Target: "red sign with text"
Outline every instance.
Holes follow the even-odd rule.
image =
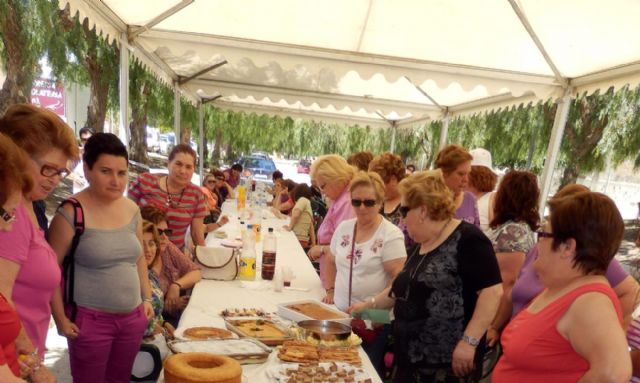
[[[34,81],[31,93],[31,103],[38,106],[49,109],[53,111],[66,121],[65,111],[64,94],[64,89],[62,86],[58,86],[54,80],[39,78]]]

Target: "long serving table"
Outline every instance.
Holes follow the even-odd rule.
[[[288,224],[288,220],[277,219],[267,210],[262,208],[261,226],[263,238],[269,227],[273,228],[277,238],[277,254],[276,273],[281,272],[280,267],[287,266],[293,270],[295,278],[291,283],[291,289],[286,288],[279,292],[274,291],[274,282],[260,279],[261,253],[261,241],[256,245],[257,261],[257,273],[256,280],[251,282],[236,280],[227,282],[207,280],[202,280],[194,287],[189,303],[184,312],[179,323],[178,331],[195,326],[211,326],[225,328],[225,323],[219,312],[227,308],[261,308],[268,312],[276,312],[278,304],[307,299],[321,299],[325,294],[317,274],[294,234],[283,229],[284,225]],[[243,382],[271,382],[266,370],[279,363],[273,352],[268,362],[258,365],[243,365]],[[221,228],[231,239],[239,235],[240,227],[235,200],[229,200],[223,205],[222,214],[227,215],[231,221]],[[381,381],[366,354],[360,346],[359,352],[363,363],[363,368],[375,383]],[[222,240],[209,235],[206,240],[207,246],[220,246]]]

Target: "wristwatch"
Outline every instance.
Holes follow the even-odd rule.
[[[480,342],[477,338],[464,334],[461,340],[465,343],[473,347],[477,347],[478,346]]]

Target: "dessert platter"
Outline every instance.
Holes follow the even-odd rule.
[[[264,317],[268,314],[264,310],[257,308],[232,308],[226,309],[219,314],[224,318],[250,317]]]
[[[285,341],[282,346],[278,348],[278,358],[282,361],[286,362],[307,363],[332,362],[342,362],[354,365],[361,365],[362,361],[358,352],[357,347],[341,347],[335,348],[321,347],[302,341]]]
[[[228,236],[226,232],[221,230],[217,230],[213,232],[213,236],[216,238],[223,239],[227,238]]]
[[[173,341],[168,343],[169,348],[175,353],[191,353],[196,352],[223,355],[233,358],[242,364],[256,364],[266,362],[272,350],[269,347],[254,339],[248,338],[242,339],[228,339],[185,341]]]
[[[226,339],[239,338],[236,334],[226,329],[221,328],[204,326],[194,327],[187,328],[183,330],[182,329],[176,330],[175,334],[174,334],[177,339],[188,340],[195,340],[218,339]]]
[[[280,345],[285,341],[293,339],[293,336],[288,329],[270,320],[262,319],[226,319],[225,321],[227,328],[242,337],[247,337],[256,339],[267,345],[272,346]]]
[[[287,383],[292,382],[334,382],[357,383],[370,383],[373,381],[366,372],[361,368],[344,363],[331,362],[331,363],[295,364],[288,363],[272,366],[268,371],[268,375],[276,382]]]
[[[351,321],[351,317],[347,314],[329,306],[316,300],[305,300],[296,302],[286,303],[278,305],[278,313],[281,317],[295,321],[307,320],[311,319],[320,320],[330,320],[340,322],[348,325]]]

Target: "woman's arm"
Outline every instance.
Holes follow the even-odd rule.
[[[631,321],[631,315],[636,305],[636,300],[640,291],[640,287],[634,277],[629,275],[615,286],[612,286],[620,302],[625,330]]]
[[[503,292],[502,284],[497,284],[480,290],[474,312],[470,321],[465,329],[464,334],[465,337],[474,338],[478,340],[482,337],[494,316],[498,307],[501,296]],[[472,372],[474,365],[474,359],[476,347],[462,340],[460,340],[454,350],[452,358],[452,367],[455,374],[460,377],[465,376]]]
[[[279,209],[282,213],[282,211],[287,211],[292,209],[294,205],[290,198],[285,202],[284,202],[279,205]]]
[[[216,230],[220,228],[227,223],[228,223],[229,220],[227,216],[223,216],[217,221],[219,222],[210,223],[205,225],[205,229],[207,233]]]
[[[72,240],[74,235],[74,229],[61,213],[57,213],[54,217],[49,228],[48,242],[57,255],[58,265],[62,264],[70,249]],[[75,339],[79,334],[79,329],[65,314],[61,288],[57,287],[54,292],[51,303],[52,313],[59,334],[71,339]],[[73,217],[74,212],[72,206],[65,204],[62,208],[68,214]]]
[[[152,291],[148,277],[148,266],[142,249],[136,263],[140,283],[141,295],[143,301],[144,313],[148,321],[155,316],[151,302],[152,298]],[[142,218],[139,217],[136,231],[136,235],[140,243],[140,248],[143,249],[142,230]]]
[[[179,278],[171,282],[164,299],[165,303],[165,310],[168,312],[173,312],[182,310],[186,307],[186,302],[180,298],[180,293],[182,289],[187,289],[192,288],[195,284],[201,280],[201,272],[199,269],[190,271],[183,275]]]
[[[300,209],[296,208],[294,208],[291,215],[290,222],[285,228],[289,231],[291,231],[295,226],[300,218],[302,213]]]
[[[510,319],[513,311],[512,296],[512,288],[511,288],[504,292],[501,298],[497,312],[487,331],[487,344],[492,347],[498,342],[501,332]]]
[[[236,198],[235,197],[235,192],[233,188],[226,182],[225,181],[224,186],[227,190],[228,191],[227,198],[232,199]]]
[[[348,313],[361,311],[368,308],[387,309],[393,307],[396,300],[388,296],[394,280],[403,268],[406,260],[406,258],[398,258],[383,263],[384,270],[390,277],[388,285],[383,290],[367,301],[351,305],[346,311]]]
[[[324,259],[325,281],[326,294],[322,301],[325,303],[332,304],[334,301],[334,290],[336,274],[337,273],[334,255],[330,252],[329,246],[324,246]]]
[[[203,222],[203,217],[194,217],[191,222],[191,234],[194,245],[199,246],[205,246],[205,241],[204,236],[205,226]]]
[[[310,244],[311,246],[315,246],[317,243],[314,224],[313,220],[312,218],[309,228],[309,232]]]
[[[607,296],[601,293],[594,292],[582,295],[575,300],[565,314],[558,322],[556,327],[560,334],[568,340],[575,351],[589,362],[589,368],[578,382],[583,383],[595,382],[604,383],[613,382],[617,383],[628,382],[631,376],[631,361],[629,355],[627,341],[611,301]]]
[[[26,381],[20,378],[15,376],[8,366],[9,365],[5,363],[5,364],[0,365],[0,382],[7,383],[26,383]]]

